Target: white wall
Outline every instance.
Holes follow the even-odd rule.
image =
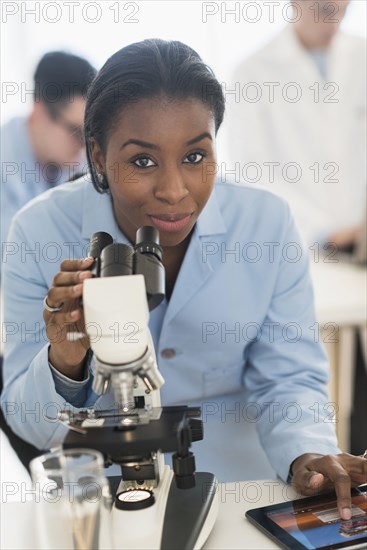
[[[225,81],[237,62],[243,57],[248,55],[270,39],[284,26],[291,13],[288,0],[272,0],[205,2],[195,0],[173,1],[126,1],[106,0],[94,2],[88,0],[56,1],[10,1],[2,0],[1,5],[2,36],[1,41],[1,74],[2,82],[1,123],[5,122],[12,116],[25,113],[31,108],[32,96],[26,92],[32,90],[32,75],[39,58],[47,51],[55,49],[69,50],[85,57],[99,68],[111,54],[125,45],[149,37],[181,40],[194,48],[214,70],[220,81]],[[352,0],[343,24],[344,29],[360,35],[366,35],[366,2],[362,0]]]

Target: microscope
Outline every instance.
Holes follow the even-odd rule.
[[[115,408],[111,410],[86,409],[75,413],[66,410],[59,413],[59,420],[68,426],[69,430],[63,444],[64,448],[82,447],[96,449],[104,455],[106,465],[120,464],[122,477],[113,504],[112,517],[116,549],[201,549],[215,524],[218,508],[217,482],[213,474],[195,471],[195,458],[190,449],[191,443],[203,439],[203,427],[200,408],[184,406],[161,407],[159,390],[164,380],[157,367],[153,342],[148,326],[149,312],[160,304],[165,294],[165,276],[158,230],[147,225],[137,231],[135,246],[113,243],[112,236],[102,232],[93,235],[90,242],[90,256],[96,259],[91,269],[94,277],[84,282],[82,297],[86,328],[95,358],[93,390],[100,395],[112,390],[115,400]],[[172,469],[164,462],[164,453],[172,453]]]

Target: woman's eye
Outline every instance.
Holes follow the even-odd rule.
[[[196,164],[202,161],[205,155],[203,153],[199,152],[195,152],[189,154],[184,161],[184,162],[192,164]]]
[[[136,159],[133,162],[134,165],[140,168],[147,168],[153,166],[155,166],[154,162],[149,158],[147,157],[140,157]]]

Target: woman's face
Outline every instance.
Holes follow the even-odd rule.
[[[112,196],[115,216],[119,226],[131,242],[135,242],[136,229],[144,225],[154,226],[159,230],[161,245],[166,246],[175,246],[184,240],[191,232],[212,191],[215,178],[215,128],[214,117],[205,104],[198,100],[170,101],[164,97],[137,101],[124,110],[114,130],[109,137],[104,156],[97,144],[93,144],[93,159],[97,170],[106,175]]]

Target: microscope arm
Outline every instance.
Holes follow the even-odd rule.
[[[84,282],[83,298],[86,329],[96,360],[93,389],[97,394],[104,394],[111,385],[114,392],[116,405],[126,410],[134,407],[134,398],[137,394],[137,388],[144,397],[149,396],[149,404],[153,407],[160,406],[160,399],[158,389],[163,385],[164,381],[157,367],[153,343],[148,326],[149,314],[144,275],[124,275],[120,276],[88,279]]]

